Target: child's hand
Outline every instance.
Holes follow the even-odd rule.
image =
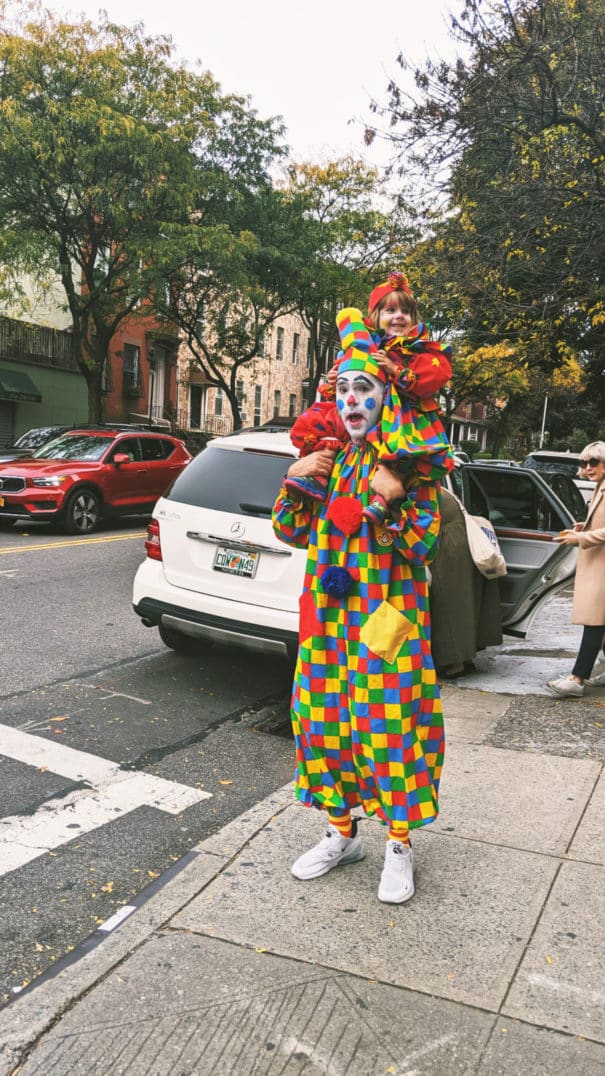
[[[338,370],[336,366],[334,366],[328,371],[327,376],[327,381],[328,385],[335,389],[338,374]]]
[[[376,354],[376,360],[380,368],[385,370],[389,377],[395,377],[399,370],[399,366],[389,357],[385,351],[379,350]]]

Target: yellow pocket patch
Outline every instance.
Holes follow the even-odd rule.
[[[386,601],[383,601],[365,623],[360,632],[360,641],[366,645],[369,649],[388,663],[393,663],[396,659],[403,642],[416,626]]]

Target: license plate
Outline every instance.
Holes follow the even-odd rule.
[[[259,557],[259,553],[250,553],[234,550],[227,547],[218,547],[215,556],[213,568],[215,570],[239,576],[253,577],[256,571]]]

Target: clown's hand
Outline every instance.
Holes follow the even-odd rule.
[[[372,490],[377,494],[381,495],[387,503],[391,501],[404,498],[406,492],[402,480],[386,466],[378,464],[370,482]]]
[[[332,471],[334,461],[336,453],[327,449],[313,452],[295,461],[289,468],[287,473],[288,477],[309,477],[316,476],[329,477]]]

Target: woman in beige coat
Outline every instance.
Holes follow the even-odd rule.
[[[579,549],[574,588],[572,622],[584,626],[581,643],[573,670],[568,676],[549,681],[547,686],[556,694],[570,697],[583,696],[586,682],[596,683],[604,679],[605,662],[601,662],[592,677],[594,664],[605,639],[605,441],[597,441],[586,446],[581,454],[581,467],[587,477],[596,484],[585,522],[576,524],[573,530],[565,530],[554,540],[566,544],[577,544]]]

